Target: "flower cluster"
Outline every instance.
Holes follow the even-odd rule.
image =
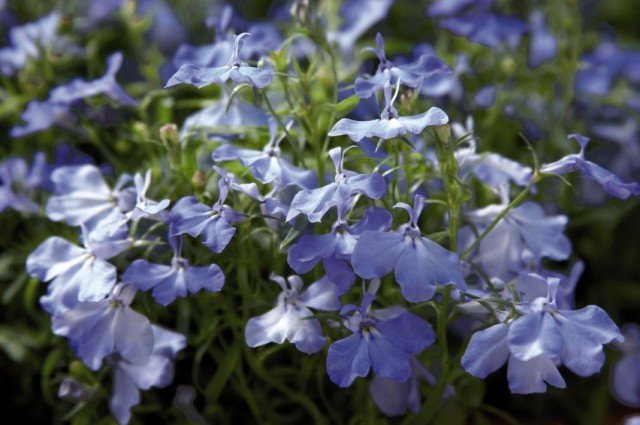
[[[116,75],[131,82],[124,52],[109,53],[104,74],[94,79],[79,77],[52,84],[47,96],[25,102],[20,124],[9,130],[13,138],[63,133],[90,140],[104,123],[94,119],[107,109],[136,149],[144,150],[143,166],[105,154],[116,163],[105,166],[68,144],[56,143],[52,163],[47,162],[47,148],[35,153],[31,164],[16,155],[0,161],[0,210],[57,222],[60,235],[44,235],[25,261],[28,275],[47,284],[39,304],[50,317],[52,334],[66,338],[71,352],[93,373],[111,370],[110,412],[121,425],[130,422],[132,408],[141,402],[140,391],[169,386],[174,379],[174,362],[184,356],[202,357],[221,334],[212,356],[223,369],[245,361],[259,377],[268,375],[260,361],[275,352],[262,346],[287,343],[322,363],[328,379],[341,389],[366,380],[373,402],[389,417],[421,410],[426,380],[436,409],[447,399],[457,397],[456,387],[463,373],[483,379],[506,364],[510,392],[528,394],[566,385],[559,366],[585,378],[601,371],[605,361],[604,345],[614,342],[623,354],[613,368],[613,393],[626,405],[637,406],[639,336],[633,325],[620,330],[606,312],[595,304],[576,308],[575,290],[584,266],[565,231],[570,219],[542,193],[576,171],[589,191],[596,187],[620,201],[640,197],[640,184],[615,165],[612,172],[587,150],[588,137],[571,133],[550,156],[535,144],[531,165],[480,148],[484,136],[457,106],[468,96],[462,76],[476,71],[463,53],[449,66],[430,45],[418,45],[409,56],[389,58],[382,33],[377,33],[375,49],[363,41],[376,56],[374,72],[350,68],[359,38],[385,17],[393,1],[351,0],[342,3],[336,25],[305,1],[295,1],[289,12],[298,29],[290,36],[271,24],[244,21],[227,5],[206,22],[215,29],[215,42],[200,46],[184,44],[185,32],[165,2],[138,2],[136,11],[121,11],[154,20],[144,36],[174,52],[166,57],[159,86],[146,95],[133,84],[118,83]],[[541,9],[531,9],[527,19],[495,12],[493,1],[441,0],[431,3],[425,13],[446,30],[504,54],[512,54],[526,37],[528,66],[534,71],[557,58],[559,46]],[[31,63],[50,60],[51,55],[81,56],[87,53],[68,36],[60,33],[60,15],[53,13],[37,21],[10,29],[10,43],[0,50],[0,72],[10,79]],[[605,42],[587,55],[576,77],[576,108],[591,97],[605,96],[618,78],[637,83],[638,77],[624,62],[637,62],[638,54]],[[159,118],[160,141],[143,124],[154,107],[162,112],[174,97],[186,94],[214,99],[174,126]],[[473,95],[474,114],[499,102],[498,111],[519,119],[525,129],[533,119],[495,83],[478,88]],[[198,338],[189,335],[189,306],[217,292],[225,312],[210,323],[196,323]],[[97,386],[67,375],[60,386],[60,397],[77,401],[97,398]],[[85,25],[100,27],[122,2],[91,2],[84,13]],[[234,371],[227,370],[201,392],[218,395]],[[589,131],[624,139],[602,120]],[[181,333],[163,327],[179,308]],[[164,38],[162,23],[176,28],[176,41]],[[238,392],[251,392],[239,365]],[[580,145],[579,153],[558,154],[570,151],[573,139]],[[294,392],[278,382],[273,386],[284,393]]]

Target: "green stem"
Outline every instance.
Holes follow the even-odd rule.
[[[533,184],[531,181],[520,194],[515,198],[507,206],[493,221],[474,241],[461,255],[460,258],[463,259],[467,257],[479,244],[499,223],[508,213],[512,209],[521,203],[525,198],[528,194]]]

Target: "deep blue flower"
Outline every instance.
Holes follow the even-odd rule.
[[[313,235],[305,234],[294,244],[289,248],[287,259],[289,266],[299,274],[308,273],[318,262],[322,261],[327,277],[338,286],[341,294],[348,292],[355,280],[355,275],[350,265],[351,257],[358,238],[364,231],[369,230],[383,232],[390,228],[392,221],[392,215],[387,211],[378,207],[370,207],[365,212],[361,220],[353,225],[349,226],[343,216],[333,225],[330,233],[319,235]]]
[[[395,269],[395,278],[401,288],[401,292],[405,299],[411,302],[417,302],[426,301],[432,298],[436,290],[436,286],[453,284],[461,289],[465,289],[465,283],[460,270],[460,262],[457,255],[443,248],[436,243],[422,236],[418,224],[419,217],[424,206],[424,197],[420,195],[415,195],[413,208],[403,203],[399,203],[394,207],[405,209],[409,214],[409,222],[399,227],[396,231],[386,232],[368,230],[361,234],[351,256],[352,265],[356,274],[366,279],[382,277]]]
[[[146,359],[136,362],[127,361],[122,355],[112,355],[108,360],[113,369],[113,382],[112,393],[109,403],[110,411],[120,425],[128,424],[131,416],[131,408],[140,403],[140,390],[147,390],[152,387],[163,388],[167,386],[172,382],[174,374],[173,361],[178,352],[186,346],[186,336],[165,329],[155,325],[151,325],[153,336],[153,350]]]
[[[236,36],[234,40],[234,48],[227,64],[219,67],[210,67],[187,64],[182,65],[174,75],[170,78],[165,87],[170,87],[182,83],[191,84],[199,88],[214,84],[224,84],[229,78],[235,83],[246,83],[258,88],[263,88],[270,84],[273,77],[273,72],[269,70],[250,66],[239,59],[239,51],[242,45],[242,39],[250,35],[249,33],[243,33]]]
[[[53,316],[52,321],[52,327],[54,334],[67,337],[75,354],[92,370],[98,370],[106,356],[113,353],[117,353],[125,360],[132,363],[144,361],[151,355],[154,347],[154,337],[152,327],[148,319],[129,307],[135,295],[136,290],[131,286],[117,285],[107,299],[94,302],[81,302],[61,315]]]
[[[174,251],[174,255],[170,265],[154,264],[142,259],[135,260],[126,270],[121,278],[123,284],[131,284],[141,290],[146,291],[152,290],[152,295],[158,303],[165,306],[171,303],[178,297],[185,297],[189,293],[194,294],[203,289],[216,292],[220,290],[225,282],[225,277],[222,271],[216,264],[200,267],[190,266],[187,260],[181,257],[182,237],[170,237],[169,241]]]
[[[543,64],[551,61],[556,57],[558,49],[557,42],[555,38],[547,28],[544,14],[539,10],[534,10],[529,17],[530,42],[527,60],[529,67],[536,68]]]
[[[315,319],[310,308],[326,311],[332,311],[340,309],[340,303],[336,286],[325,278],[311,284],[305,291],[301,292],[303,283],[299,276],[292,275],[285,280],[282,276],[272,275],[271,280],[279,284],[282,290],[273,309],[260,316],[251,318],[247,323],[245,330],[245,337],[247,344],[251,347],[261,346],[270,343],[282,344],[286,340],[295,345],[298,350],[308,354],[320,351],[326,342],[319,320]]]
[[[293,165],[283,158],[279,146],[281,142],[286,137],[286,133],[278,137],[278,125],[272,117],[269,121],[270,139],[262,151],[238,148],[232,145],[221,145],[212,155],[213,161],[227,161],[235,159],[239,160],[241,164],[248,168],[252,175],[259,181],[263,183],[275,183],[276,188],[281,188],[293,185],[303,189],[311,189],[317,187],[317,176],[313,170],[304,170]]]
[[[10,134],[14,137],[19,137],[45,130],[54,125],[59,125],[69,127],[74,125],[78,118],[72,113],[72,107],[82,103],[83,99],[102,94],[118,104],[134,107],[138,106],[138,101],[131,97],[116,81],[115,76],[120,69],[123,59],[122,53],[117,52],[107,57],[107,69],[104,76],[95,80],[89,81],[81,78],[77,78],[65,84],[52,89],[47,100],[43,101],[33,100],[29,102],[21,117],[26,125],[13,127]]]
[[[306,215],[309,221],[315,223],[319,222],[327,211],[335,206],[339,209],[348,209],[353,197],[358,194],[363,194],[372,199],[380,199],[386,192],[386,181],[379,173],[359,174],[343,168],[345,152],[338,148],[334,148],[329,151],[329,155],[333,162],[336,169],[336,173],[334,182],[316,189],[299,191],[292,201],[285,221],[290,221],[300,214]]]
[[[127,221],[125,214],[133,209],[135,202],[135,193],[129,188],[123,187],[131,181],[131,176],[122,175],[112,190],[106,183],[100,171],[95,165],[81,165],[57,168],[50,177],[55,186],[55,194],[49,200],[46,206],[47,217],[55,221],[64,221],[69,224],[75,226],[83,224],[93,230],[97,223],[106,221],[123,223]]]
[[[50,314],[59,314],[75,306],[78,301],[97,301],[105,298],[112,290],[116,283],[117,275],[116,267],[107,261],[125,251],[132,246],[132,240],[127,237],[126,228],[122,228],[113,238],[105,239],[98,235],[89,233],[83,225],[83,247],[79,247],[57,236],[49,237],[32,252],[27,259],[26,266],[27,272],[32,276],[44,282],[52,281],[49,286],[47,294],[40,299],[43,306]]]
[[[225,204],[229,189],[227,181],[222,177],[218,182],[219,192],[219,200],[210,207],[201,203],[193,196],[184,197],[178,201],[171,211],[168,220],[170,227],[170,236],[173,237],[187,233],[193,237],[202,236],[202,243],[215,253],[222,252],[230,242],[236,230],[232,225],[244,219],[244,215],[234,210]]]
[[[421,318],[403,309],[395,309],[386,313],[371,311],[370,306],[375,298],[373,294],[366,294],[359,308],[352,305],[343,307],[343,313],[354,312],[345,322],[345,326],[353,333],[349,336],[335,342],[329,347],[326,365],[328,374],[331,380],[341,387],[347,387],[358,377],[366,377],[372,367],[376,376],[388,378],[398,382],[407,381],[412,376],[411,359],[435,341],[435,335],[429,324]]]
[[[396,109],[393,104],[398,94],[399,88],[399,79],[398,86],[394,95],[391,95],[391,87],[387,85],[384,89],[385,100],[386,104],[381,114],[381,118],[372,120],[362,121],[358,121],[346,118],[339,120],[330,131],[327,135],[332,137],[346,135],[354,141],[359,143],[363,138],[377,137],[383,140],[391,139],[407,133],[419,134],[428,126],[435,126],[447,124],[449,119],[445,112],[436,107],[432,107],[427,111],[421,114],[410,116],[400,117]]]
[[[365,99],[388,86],[395,86],[399,81],[408,87],[415,88],[419,86],[426,80],[434,77],[439,74],[451,74],[451,69],[443,62],[434,55],[424,53],[415,61],[411,63],[398,65],[386,58],[384,40],[379,32],[376,37],[377,45],[376,49],[372,49],[380,61],[376,74],[368,78],[357,78],[355,82],[355,92],[361,98]]]
[[[620,199],[626,199],[630,196],[640,196],[640,184],[636,182],[627,183],[622,181],[618,176],[594,163],[584,158],[585,149],[589,141],[587,137],[577,134],[572,134],[567,137],[576,140],[579,144],[581,148],[579,154],[570,154],[553,163],[545,164],[540,168],[540,172],[544,174],[553,174],[560,175],[576,171],[580,171],[585,176],[595,181],[602,186],[607,193]]]

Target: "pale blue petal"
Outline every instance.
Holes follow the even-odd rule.
[[[503,366],[509,358],[510,354],[507,337],[509,330],[509,326],[501,323],[480,331],[475,332],[472,336],[461,360],[462,367],[470,374],[478,378],[484,379],[490,374]]]

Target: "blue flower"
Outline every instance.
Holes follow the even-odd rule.
[[[620,199],[626,199],[630,196],[640,196],[640,184],[636,182],[627,183],[611,172],[584,158],[584,152],[589,140],[587,137],[577,134],[570,134],[567,138],[576,140],[579,144],[581,148],[579,154],[570,154],[553,163],[545,164],[540,168],[540,172],[544,174],[552,174],[561,175],[576,171],[580,171],[585,176],[595,181],[602,186],[607,193]]]
[[[67,337],[75,354],[92,370],[98,370],[107,355],[116,353],[128,362],[135,363],[146,360],[152,353],[154,346],[154,337],[152,327],[148,319],[129,307],[135,295],[135,288],[129,286],[117,285],[107,299],[94,302],[81,302],[61,315],[53,316],[52,327],[54,334]]]
[[[235,134],[226,134],[225,131],[234,130],[245,130],[255,127],[265,127],[268,123],[268,115],[257,107],[236,97],[230,99],[225,94],[213,104],[191,115],[184,120],[180,134],[181,140],[193,133],[204,133],[212,140],[219,140],[226,141],[239,137]]]
[[[508,368],[507,375],[511,392],[520,394],[541,393],[546,391],[546,383],[564,389],[566,385],[553,360],[545,355],[541,355],[527,361],[523,361],[510,354],[508,342],[509,324],[500,323],[478,332],[474,333],[461,360],[462,365],[468,373],[476,377],[483,379],[496,370],[508,361]]]
[[[104,76],[92,81],[87,81],[81,78],[77,78],[65,84],[52,89],[48,99],[44,101],[32,100],[27,106],[21,117],[26,125],[13,127],[10,134],[14,137],[19,137],[45,130],[54,125],[70,127],[76,123],[77,119],[72,111],[72,107],[80,103],[83,99],[99,95],[103,95],[120,104],[134,107],[138,106],[138,102],[127,93],[116,81],[115,75],[121,67],[123,58],[122,53],[116,52],[107,58],[107,70]]]
[[[153,350],[147,358],[138,362],[131,362],[118,355],[114,355],[109,358],[109,363],[113,369],[113,382],[112,395],[109,402],[109,407],[112,414],[121,425],[129,423],[131,415],[131,408],[140,403],[140,390],[147,390],[152,387],[163,388],[169,385],[173,381],[174,371],[172,362],[178,352],[186,346],[186,336],[165,329],[155,325],[151,325],[153,336]]]
[[[122,175],[112,190],[106,183],[99,169],[93,165],[59,167],[52,173],[51,178],[55,186],[55,194],[48,201],[46,207],[47,216],[53,221],[64,221],[69,224],[75,226],[83,224],[92,229],[101,221],[109,221],[126,222],[125,214],[131,210],[135,204],[135,195],[131,190],[123,188],[132,178],[127,175]]]
[[[56,12],[52,12],[36,21],[17,27],[11,28],[9,35],[11,45],[0,49],[0,72],[7,76],[12,76],[18,71],[23,69],[29,60],[40,58],[43,53],[50,51],[54,53],[61,53],[65,51],[76,52],[80,49],[58,34],[58,28],[60,24],[60,14]]]
[[[355,92],[361,98],[365,99],[369,97],[385,87],[396,85],[398,81],[407,86],[413,88],[420,86],[424,80],[428,79],[440,74],[451,74],[451,69],[443,62],[434,55],[428,54],[423,54],[414,62],[407,64],[401,64],[397,65],[386,58],[384,41],[382,36],[379,32],[376,37],[377,45],[377,49],[372,49],[378,57],[380,61],[376,74],[369,78],[357,78],[355,82]]]
[[[282,276],[272,275],[270,279],[279,284],[282,290],[273,309],[260,316],[252,318],[248,321],[245,330],[245,338],[247,343],[251,348],[271,343],[281,344],[286,340],[295,345],[298,350],[308,354],[320,351],[324,345],[326,340],[322,333],[320,322],[314,318],[310,308],[326,311],[338,310],[340,306],[337,289],[326,277],[310,285],[307,290],[301,293],[303,282],[298,276],[292,275],[286,281]]]
[[[123,284],[131,284],[141,290],[146,291],[152,290],[152,295],[158,303],[165,306],[171,303],[178,297],[185,297],[189,293],[193,294],[203,289],[216,292],[220,290],[226,281],[221,269],[215,264],[202,267],[190,266],[187,260],[181,257],[182,237],[170,237],[169,241],[173,249],[174,253],[171,265],[154,264],[142,259],[135,260],[122,275],[121,280]]]
[[[527,60],[529,67],[536,68],[543,64],[551,61],[556,57],[558,48],[556,39],[547,28],[544,15],[540,10],[535,10],[529,15],[530,42]]]
[[[10,156],[4,159],[0,164],[0,213],[9,208],[22,212],[30,214],[36,214],[39,210],[39,206],[34,200],[37,188],[42,187],[47,177],[45,159],[44,153],[38,152],[34,157],[33,162],[30,168],[23,158]]]
[[[170,87],[182,83],[191,84],[199,88],[214,84],[224,84],[229,78],[235,83],[245,83],[258,88],[263,88],[270,84],[274,73],[270,70],[253,67],[241,61],[238,54],[242,44],[242,39],[250,35],[249,33],[243,33],[236,36],[234,40],[234,48],[227,65],[212,68],[210,67],[187,64],[182,65],[174,75],[170,78],[165,87]]]
[[[579,70],[576,75],[575,84],[576,91],[585,95],[600,96],[605,96],[609,94],[616,80],[620,78],[624,78],[632,82],[636,82],[640,81],[640,76],[637,71],[640,66],[640,50],[624,49],[620,47],[612,41],[604,41],[593,51],[584,55],[581,59]]]
[[[420,380],[422,379],[432,386],[436,384],[436,378],[417,360],[413,357],[410,358],[411,374],[410,378],[402,382],[397,382],[392,379],[379,376],[374,376],[371,380],[369,387],[370,393],[373,400],[383,413],[388,416],[397,416],[404,415],[408,409],[413,412],[419,411],[422,406],[420,395]],[[452,386],[448,385],[443,393],[445,397],[452,396],[454,392]]]
[[[297,273],[301,274],[308,273],[318,262],[322,261],[327,277],[338,286],[341,294],[348,292],[355,280],[355,275],[350,265],[351,256],[360,234],[367,230],[384,232],[390,228],[392,221],[392,216],[388,211],[377,207],[370,207],[365,212],[361,220],[350,226],[342,216],[333,226],[330,233],[322,235],[304,235],[294,244],[289,248],[287,259],[289,266]]]
[[[230,242],[236,230],[233,224],[244,219],[244,215],[224,204],[228,195],[229,187],[226,179],[222,178],[218,181],[219,193],[219,200],[210,207],[201,203],[193,196],[184,197],[178,201],[171,211],[168,220],[170,227],[170,236],[173,237],[187,233],[193,237],[202,236],[202,243],[215,253],[221,253]]]
[[[471,41],[492,48],[506,45],[510,48],[516,47],[527,28],[526,24],[518,18],[494,13],[490,9],[492,1],[473,2],[473,8],[467,10],[462,13],[458,13],[471,4],[467,1],[443,1],[432,6],[429,11],[432,16],[440,16],[444,17],[439,21],[440,26],[450,31],[454,34],[465,37]]]
[[[146,198],[146,193],[149,188],[151,180],[151,170],[147,170],[144,177],[138,172],[133,178],[136,192],[136,203],[133,209],[127,213],[128,218],[133,221],[136,221],[142,218],[150,218],[162,221],[166,220],[166,212],[164,211],[169,205],[170,201],[167,199],[157,202]]]
[[[613,366],[611,378],[611,388],[612,392],[618,401],[623,404],[630,407],[636,408],[640,407],[640,367],[640,327],[636,324],[628,324],[623,327],[622,332],[625,338],[624,343],[617,344],[617,348],[622,352],[621,356]]]
[[[603,344],[624,339],[618,328],[604,311],[597,306],[591,305],[579,310],[559,310],[555,298],[559,282],[558,278],[547,278],[547,294],[516,305],[521,315],[510,322],[498,324],[474,334],[461,361],[464,369],[476,377],[483,378],[499,368],[509,359],[508,379],[511,391],[515,393],[545,392],[545,381],[557,387],[564,387],[565,383],[556,367],[561,363],[580,376],[589,376],[598,372],[604,363]]]
[[[384,314],[384,310],[377,313],[369,308],[375,297],[371,294],[366,294],[359,308],[351,305],[343,307],[343,313],[354,312],[344,324],[353,334],[335,342],[329,347],[326,364],[328,375],[333,382],[341,387],[347,387],[358,377],[366,377],[372,367],[376,376],[392,379],[397,382],[407,381],[411,376],[411,358],[422,351],[434,342],[435,335],[429,324],[419,317],[403,309],[395,309]]]
[[[414,302],[426,301],[432,298],[436,290],[436,286],[453,284],[461,289],[465,288],[465,283],[460,270],[460,262],[457,255],[443,248],[436,243],[422,236],[418,225],[418,221],[424,205],[424,197],[420,195],[415,195],[413,208],[403,203],[399,203],[394,207],[405,209],[409,214],[409,222],[399,227],[395,232],[384,232],[367,230],[360,235],[351,257],[352,264],[356,274],[366,279],[381,277],[395,269],[395,279],[400,285],[402,294],[407,301]]]
[[[449,119],[445,112],[436,107],[432,107],[427,111],[421,114],[403,117],[399,117],[398,113],[393,104],[398,93],[400,80],[398,80],[398,86],[392,98],[391,93],[391,87],[387,85],[384,89],[385,100],[386,104],[381,114],[381,118],[372,120],[360,121],[344,118],[338,121],[329,132],[327,136],[336,137],[334,136],[346,135],[354,141],[359,143],[363,138],[377,137],[383,140],[391,139],[407,133],[419,134],[428,126],[435,126],[447,124]]]
[[[269,119],[270,139],[266,146],[260,151],[238,148],[232,145],[223,145],[215,150],[212,156],[215,162],[227,161],[235,159],[239,160],[241,164],[248,168],[253,176],[262,183],[270,183],[274,182],[277,189],[292,185],[297,186],[303,189],[311,189],[317,187],[317,177],[315,172],[311,170],[305,170],[294,166],[284,159],[282,157],[279,144],[286,137],[286,133],[278,137],[277,132],[278,128],[275,119]]]
[[[335,206],[339,209],[348,209],[354,196],[358,194],[363,194],[372,199],[380,199],[386,192],[386,181],[379,173],[363,174],[358,174],[343,168],[345,151],[338,148],[334,148],[329,151],[329,155],[333,162],[336,169],[336,174],[334,182],[316,189],[304,190],[297,193],[293,199],[285,221],[290,221],[300,214],[306,215],[309,221],[315,223],[320,222],[325,213],[331,208]]]
[[[488,2],[485,0],[481,1],[475,0],[436,0],[427,8],[427,15],[431,17],[453,16],[458,14],[468,7],[473,5],[477,7],[483,7],[485,3],[491,3],[492,0]]]
[[[475,138],[469,136],[473,133],[473,119],[469,117],[466,124],[466,127],[459,123],[452,123],[452,131],[455,137],[459,139],[468,138],[466,146],[459,148],[454,152],[458,163],[460,176],[463,176],[470,172],[479,180],[490,187],[494,192],[499,193],[502,187],[511,182],[519,186],[527,186],[531,181],[533,174],[533,170],[529,167],[498,154],[491,152],[486,152],[478,153],[477,151]],[[438,167],[437,159],[434,152],[429,159]]]
[[[492,277],[499,277],[506,278],[512,273],[518,273],[521,268],[523,258],[528,251],[537,262],[545,257],[560,261],[567,259],[571,252],[571,243],[563,233],[565,227],[567,223],[567,217],[563,215],[547,216],[541,206],[532,202],[527,202],[510,210],[500,221],[479,243],[474,259]],[[505,199],[502,204],[494,204],[477,210],[471,211],[466,214],[468,220],[476,226],[477,232],[481,232],[500,215],[507,205]]]
[[[385,18],[389,9],[393,3],[393,0],[347,0],[342,3],[338,14],[341,19],[341,24],[337,30],[328,32],[328,37],[330,41],[337,43],[343,55],[348,56],[352,55],[354,48],[356,42],[366,31],[378,22]]]
[[[84,247],[77,246],[57,236],[48,238],[33,251],[26,260],[26,271],[32,276],[44,282],[52,281],[49,286],[47,294],[41,298],[41,302],[46,311],[54,315],[60,314],[75,306],[78,301],[97,301],[105,298],[112,290],[116,283],[117,276],[116,267],[107,261],[131,247],[133,241],[126,236],[126,228],[122,228],[120,232],[111,239],[105,239],[98,235],[89,233],[83,225],[83,241]]]

